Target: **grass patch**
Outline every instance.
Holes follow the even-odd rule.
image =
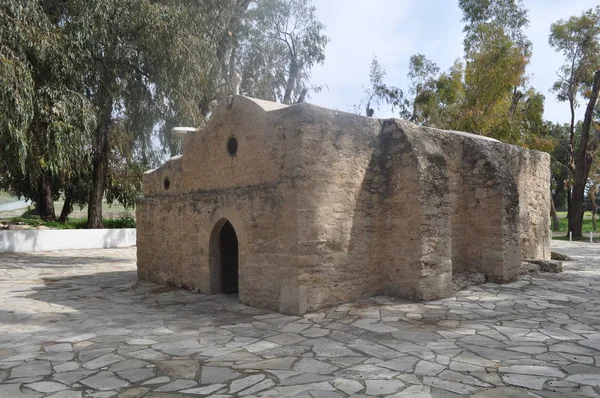
[[[584,215],[582,229],[583,233],[598,232],[593,230],[592,219],[592,213],[587,211]],[[566,212],[557,212],[559,220],[559,228],[556,232],[565,232],[565,235],[568,231],[568,219],[566,218],[567,214]],[[600,228],[600,216],[597,216],[597,223]],[[568,236],[567,239],[568,241]]]
[[[29,225],[35,228],[42,226],[53,229],[86,229],[87,223],[87,218],[68,218],[64,224],[57,221],[42,221],[39,216],[27,212],[22,215],[23,216],[11,218],[9,222],[11,224]],[[104,227],[111,229],[136,228],[136,221],[130,213],[122,213],[116,218],[103,218]]]
[[[561,235],[559,236],[553,236],[552,239],[555,240],[570,241],[569,236],[565,236]],[[578,241],[585,242],[589,242],[589,237],[582,237],[580,238],[573,238],[572,241]]]

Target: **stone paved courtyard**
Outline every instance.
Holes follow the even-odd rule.
[[[354,397],[373,396],[396,397],[551,397],[600,397],[600,245],[554,241],[555,249],[579,260],[565,263],[565,273],[528,276],[508,285],[488,284],[461,291],[454,297],[429,303],[415,303],[382,297],[359,302],[300,317],[287,316],[241,305],[234,296],[208,296],[135,280],[135,249],[71,251],[44,253],[0,254],[0,397],[225,397],[229,396],[258,397]]]

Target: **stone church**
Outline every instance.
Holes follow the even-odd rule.
[[[144,195],[137,205],[138,278],[195,290],[205,294],[238,293],[242,303],[295,315],[375,295],[387,295],[415,300],[432,300],[453,294],[453,276],[483,273],[488,281],[505,282],[515,279],[523,259],[550,259],[550,155],[471,134],[422,127],[397,119],[382,120],[327,109],[304,103],[288,106],[235,95],[215,111],[205,128],[190,132],[183,137],[183,155],[171,158],[157,169],[144,173]]]

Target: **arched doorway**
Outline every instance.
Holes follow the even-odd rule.
[[[238,243],[237,236],[233,227],[230,222],[226,221],[223,225],[219,234],[219,254],[220,284],[220,292],[227,294],[238,293]]]

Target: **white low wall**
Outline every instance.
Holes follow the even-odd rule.
[[[83,229],[61,230],[4,230],[0,231],[0,252],[23,252],[64,250],[127,247],[136,245],[136,228],[131,229]]]

